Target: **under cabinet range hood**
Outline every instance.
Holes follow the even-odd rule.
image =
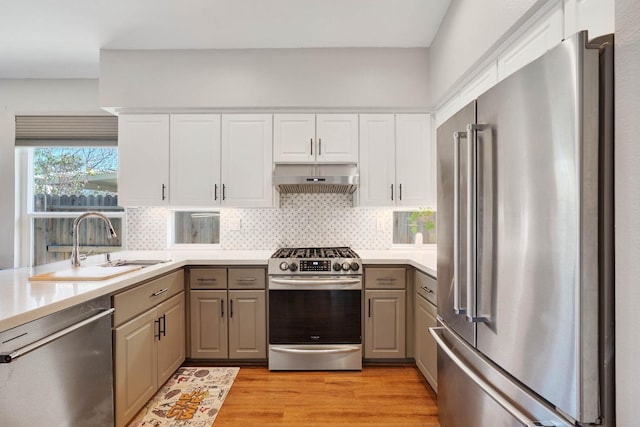
[[[359,180],[358,169],[356,164],[276,164],[274,168],[273,179],[273,183],[275,187],[281,194],[298,193],[328,193],[351,194],[356,190]]]

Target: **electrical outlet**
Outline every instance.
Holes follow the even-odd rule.
[[[238,218],[231,218],[233,219],[229,219],[226,221],[228,228],[228,230],[233,231],[239,231],[241,228],[241,220]]]

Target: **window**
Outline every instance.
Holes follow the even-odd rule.
[[[421,237],[418,237],[418,242],[421,238],[424,244],[436,244],[436,212],[428,208],[409,211],[395,211],[393,214],[393,244],[412,244],[416,243],[416,236],[419,232]]]
[[[118,157],[116,144],[117,136],[117,118],[108,116],[60,116],[56,117],[34,116],[17,116],[16,121],[16,154],[18,159],[19,193],[22,216],[21,226],[22,242],[30,242],[20,250],[21,264],[38,265],[70,258],[73,243],[72,224],[78,215],[87,211],[100,211],[110,218],[118,237],[109,239],[104,223],[98,218],[88,218],[79,225],[80,252],[95,254],[122,250],[124,209],[118,206],[117,193],[117,177]]]
[[[73,241],[72,230],[73,221],[80,213],[88,211],[99,211],[109,216],[118,237],[110,240],[103,221],[97,218],[88,218],[81,223],[79,229],[80,249],[82,253],[90,252],[94,254],[117,251],[122,249],[123,223],[121,214],[116,217],[110,214],[123,212],[122,208],[117,205],[117,148],[109,147],[57,147],[53,148],[32,148],[29,156],[32,160],[29,165],[33,184],[31,191],[32,208],[30,212],[31,219],[32,264],[36,265],[70,258]]]
[[[172,222],[169,228],[174,233],[170,239],[170,246],[176,246],[189,245],[189,247],[194,247],[194,245],[219,245],[220,241],[220,211],[200,211],[190,210],[188,211],[173,211],[170,217]]]

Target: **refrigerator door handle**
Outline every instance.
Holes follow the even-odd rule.
[[[459,314],[466,314],[466,308],[462,307],[460,280],[460,205],[459,201],[460,195],[460,138],[467,138],[467,134],[463,132],[456,132],[453,134],[454,146],[454,185],[453,208],[454,224],[453,228],[454,236],[454,246],[453,255],[454,259],[453,278],[453,288],[454,294],[453,305],[454,313]]]
[[[487,322],[487,318],[478,315],[477,304],[477,160],[477,132],[490,129],[490,126],[486,124],[467,124],[467,219],[467,294],[467,321],[474,323]]]
[[[441,326],[439,327],[433,327],[429,328],[429,332],[436,342],[439,348],[445,352],[446,354],[457,366],[466,375],[492,399],[499,405],[508,412],[522,424],[526,427],[531,427],[546,426],[553,427],[557,424],[547,421],[531,420],[516,407],[507,400],[488,383],[479,376],[465,364],[446,343],[439,334],[447,329]]]

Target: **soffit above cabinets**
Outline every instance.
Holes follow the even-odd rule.
[[[343,47],[429,47],[448,8],[450,0],[296,0],[191,0],[187,2],[167,0],[122,0],[100,1],[70,0],[28,0],[3,3],[0,22],[0,78],[98,78],[100,49],[241,49]]]

